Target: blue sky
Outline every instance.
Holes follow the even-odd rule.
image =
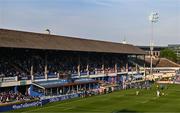
[[[151,38],[151,24],[148,19],[149,14],[153,11],[159,12],[160,17],[159,22],[154,25],[154,41],[155,45],[165,46],[168,44],[180,44],[180,0],[0,0],[0,28],[12,29],[19,30],[37,32],[42,33],[46,33],[45,29],[49,28],[52,32],[52,34],[78,37],[99,40],[103,40],[117,42],[122,42],[125,38],[128,43],[136,45],[149,45],[149,41]]]

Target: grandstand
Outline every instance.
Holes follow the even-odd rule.
[[[152,57],[159,58],[161,53],[159,52],[162,50],[167,48],[169,47],[163,46],[154,46],[152,53],[153,51],[152,55],[154,56]],[[146,56],[146,57],[150,57],[150,46],[136,46],[138,47],[145,51],[147,53]]]
[[[158,58],[154,57],[152,61],[153,69],[153,75],[150,75],[150,59],[151,58],[147,57],[144,59],[146,60],[142,59],[142,57],[138,57],[140,58],[135,58],[137,59],[133,58],[129,59],[129,62],[133,63],[135,65],[139,65],[137,66],[141,68],[139,69],[143,69],[147,70],[145,71],[146,73],[146,78],[150,80],[155,79],[160,79],[166,77],[164,78],[169,77],[174,77],[176,74],[180,69],[180,65],[168,59],[164,58]],[[144,68],[144,64],[145,64],[145,68]]]
[[[130,79],[135,80],[143,77],[144,73],[139,71],[138,66],[128,61],[131,56],[140,56],[145,58],[145,52],[137,47],[129,44],[125,44],[93,40],[62,36],[52,35],[12,30],[0,29],[0,54],[1,52],[0,61],[0,89],[1,93],[5,93],[9,94],[9,92],[15,93],[19,93],[22,95],[28,95],[32,97],[47,96],[64,95],[68,94],[77,93],[83,90],[90,91],[94,90],[99,89],[101,83],[106,84],[106,86],[123,87]],[[8,98],[5,96],[5,102]]]

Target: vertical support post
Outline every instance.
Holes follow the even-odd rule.
[[[31,80],[34,80],[33,69],[33,61],[31,61],[31,66],[30,70]]]
[[[45,65],[44,72],[46,81],[48,79],[47,70],[47,54],[45,54]]]
[[[115,68],[115,72],[117,75],[117,61],[116,59],[114,67]]]
[[[72,84],[72,90],[74,93],[74,86]]]
[[[143,55],[143,67],[145,79],[144,77],[145,81],[145,84],[147,79],[146,75],[145,62],[145,55]]]
[[[62,89],[62,94],[65,94],[65,90],[64,85]]]
[[[144,57],[144,73],[146,78],[146,72],[145,67],[146,69],[145,59],[145,55],[143,55]]]
[[[57,95],[59,95],[59,88],[57,86]]]
[[[89,69],[89,55],[88,53],[87,62],[87,67],[86,68],[88,77],[90,78]]]
[[[153,47],[151,48],[150,61],[150,75],[153,76],[153,80],[154,78],[152,70],[153,66],[152,64],[154,63],[152,63],[153,61],[152,62],[153,58],[152,60],[153,54]]]
[[[51,96],[52,94],[52,87],[51,89]]]
[[[78,85],[76,86],[77,88],[76,89],[78,93],[79,87],[78,89]]]
[[[46,89],[43,89],[44,93],[44,96],[46,96]]]
[[[71,87],[69,86],[68,92],[71,92]]]
[[[80,56],[78,54],[78,67],[77,65],[78,73],[79,78],[80,76]]]
[[[128,72],[128,61],[126,64],[126,72]]]
[[[104,56],[102,56],[102,66],[103,74],[105,74],[105,70],[103,69],[105,69],[104,62]]]
[[[138,69],[137,70],[138,67],[136,62],[136,71],[137,73]],[[136,60],[137,62],[137,54],[136,56]]]

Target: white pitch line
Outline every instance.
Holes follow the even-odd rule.
[[[146,103],[152,100],[155,100],[160,97],[155,97],[153,98],[139,103]]]

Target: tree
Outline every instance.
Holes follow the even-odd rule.
[[[165,49],[160,51],[160,56],[163,57],[164,57],[175,62],[177,61],[177,56],[174,51],[168,48]]]

